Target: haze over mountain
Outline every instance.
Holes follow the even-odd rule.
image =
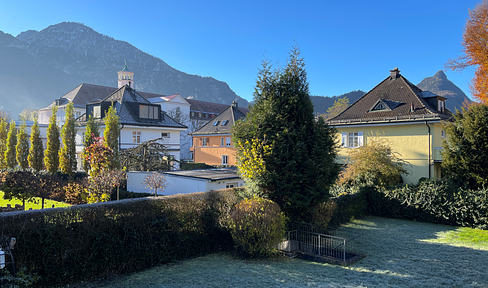
[[[64,22],[46,28],[41,31],[30,30],[21,33],[15,37],[0,31],[0,62],[2,66],[0,73],[0,108],[11,110],[13,119],[25,108],[42,108],[82,83],[87,83],[108,86],[117,87],[117,72],[123,69],[125,59],[129,70],[135,73],[134,80],[136,90],[167,95],[178,93],[184,97],[189,97],[200,100],[228,104],[235,100],[244,107],[248,106],[248,101],[236,95],[226,83],[210,77],[203,77],[196,75],[190,75],[173,68],[163,61],[140,50],[128,43],[103,35],[80,23]]]
[[[470,102],[469,98],[466,95],[463,91],[452,82],[450,81],[442,70],[439,70],[434,76],[425,78],[416,86],[423,90],[432,92],[436,94],[447,98],[446,102],[446,106],[451,112],[455,112],[455,108],[460,109],[465,101]]]

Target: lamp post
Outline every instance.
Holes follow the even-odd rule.
[[[13,250],[16,243],[16,238],[13,237],[9,239],[7,238],[4,242],[6,247],[2,247],[4,246],[0,244],[0,270],[6,267],[6,263],[10,263],[6,261],[6,255],[9,255],[11,259],[12,267],[13,271],[13,275],[14,281],[16,276],[15,271],[15,265],[13,257],[11,250]],[[2,287],[2,282],[0,279],[0,287]],[[14,282],[13,280],[12,285]]]

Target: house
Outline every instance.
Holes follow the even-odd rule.
[[[119,88],[102,100],[86,104],[85,113],[75,121],[80,127],[77,132],[76,139],[78,159],[78,166],[81,170],[81,162],[80,155],[83,150],[83,142],[85,129],[88,117],[91,116],[99,121],[101,125],[101,129],[104,129],[103,120],[106,112],[110,106],[114,106],[117,114],[120,118],[121,130],[119,138],[119,149],[122,150],[136,146],[143,142],[154,139],[162,138],[162,144],[166,145],[168,153],[176,160],[180,161],[180,132],[185,131],[187,127],[168,116],[166,112],[162,111],[161,106],[157,104],[153,104],[128,85]]]
[[[214,190],[239,187],[244,186],[244,182],[237,174],[237,170],[230,168],[219,168],[215,169],[204,169],[196,170],[174,171],[163,172],[167,186],[163,192],[158,192],[159,195],[166,195],[185,194],[199,192],[208,192]],[[141,184],[146,176],[152,172],[146,172],[139,171],[135,172],[127,172],[127,190],[133,192],[154,193],[150,188],[145,187]]]
[[[231,135],[232,137],[232,128],[237,120],[244,118],[245,114],[238,109],[238,104],[234,101],[230,106],[205,124],[205,125],[190,135],[193,137],[193,145],[192,149],[194,158],[194,162],[201,163],[205,163],[209,165],[236,165],[236,150],[232,144]]]
[[[356,101],[340,114],[327,122],[338,129],[338,138],[341,144],[339,155],[339,163],[346,163],[348,150],[368,144],[368,138],[378,135],[388,140],[394,151],[399,152],[399,157],[410,164],[405,167],[410,173],[403,178],[405,183],[416,184],[420,178],[441,178],[440,165],[442,161],[442,142],[445,136],[441,121],[449,121],[452,117],[452,113],[445,108],[445,98],[434,94],[428,91],[423,91],[410,82],[400,74],[400,70],[396,68],[390,71],[390,75],[370,91]]]
[[[190,115],[191,123],[193,130],[190,132],[193,132],[197,130],[217,116],[222,112],[228,108],[228,105],[224,104],[203,101],[191,99],[185,99],[190,105]],[[248,109],[243,107],[237,107],[238,110],[245,115],[248,113]]]

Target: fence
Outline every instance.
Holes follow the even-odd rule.
[[[328,230],[321,227],[316,227],[307,223],[301,223],[293,222],[291,231],[287,232],[286,239],[279,245],[279,249],[293,254],[305,259],[316,261],[345,265],[355,262],[360,259],[366,257],[361,253],[362,233],[357,232],[345,229],[335,230]]]

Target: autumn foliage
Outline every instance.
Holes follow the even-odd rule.
[[[474,8],[474,9],[469,11],[469,17],[466,22],[464,30],[462,43],[464,55],[461,56],[456,59],[450,59],[446,65],[446,68],[459,71],[470,66],[476,66],[475,76],[471,81],[470,88],[473,96],[482,103],[488,103],[488,45],[486,45],[488,40],[488,0],[484,0]]]

